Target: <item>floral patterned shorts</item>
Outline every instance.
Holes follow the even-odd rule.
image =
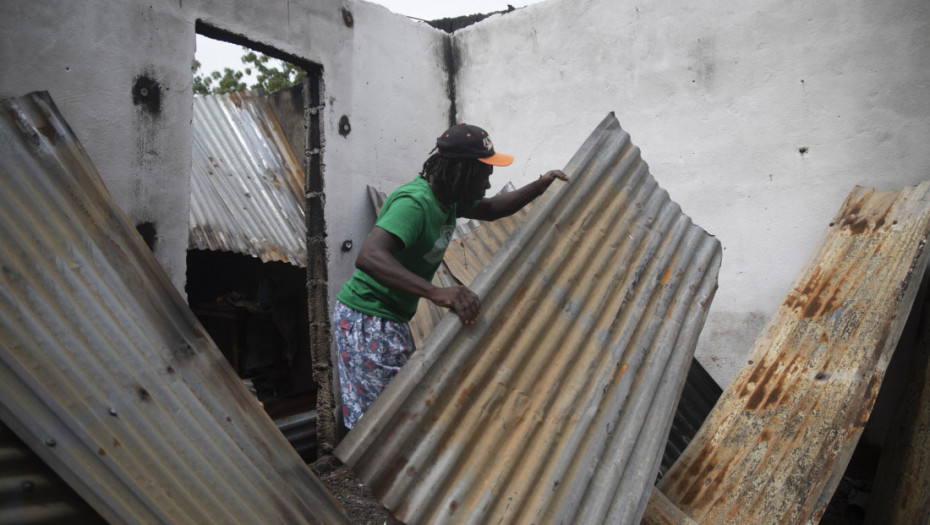
[[[412,335],[408,324],[392,321],[376,316],[361,313],[337,301],[334,307],[333,320],[334,334],[338,355],[338,369],[341,391],[344,424],[351,429],[406,362],[415,349]]]

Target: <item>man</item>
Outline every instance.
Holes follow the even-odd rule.
[[[455,227],[456,219],[461,217],[490,221],[511,215],[542,194],[557,179],[568,181],[567,176],[560,170],[549,171],[534,182],[514,191],[489,198],[484,198],[494,166],[509,166],[513,160],[512,156],[496,152],[487,133],[479,127],[462,123],[450,128],[437,139],[435,151],[426,161],[419,176],[396,190],[387,198],[374,227],[362,247],[356,261],[356,271],[337,296],[333,324],[338,353],[338,364],[345,425],[351,429],[415,350],[408,322],[415,314],[419,298],[423,297],[442,307],[453,309],[464,324],[473,324],[480,311],[480,298],[465,286],[437,287],[430,282],[440,264]]]

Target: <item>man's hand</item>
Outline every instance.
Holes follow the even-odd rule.
[[[553,181],[557,179],[567,182],[569,182],[569,178],[565,173],[560,170],[551,170],[540,176],[540,179],[545,181],[547,188]]]
[[[469,325],[474,324],[477,317],[480,312],[480,300],[477,295],[465,286],[451,286],[453,287],[437,288],[429,295],[428,299],[439,306],[453,309],[458,315],[463,323]]]
[[[514,214],[535,199],[545,193],[552,183],[557,179],[569,183],[569,177],[561,170],[550,170],[534,181],[514,191],[501,193],[489,198],[483,198],[474,209],[465,215],[466,218],[487,221],[493,221]]]

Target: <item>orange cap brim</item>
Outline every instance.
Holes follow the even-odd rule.
[[[489,157],[478,158],[477,160],[486,164],[497,166],[508,166],[514,161],[514,156],[501,153],[496,153]]]

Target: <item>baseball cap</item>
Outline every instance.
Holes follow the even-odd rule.
[[[462,123],[451,127],[447,130],[437,139],[436,147],[440,156],[453,159],[476,159],[481,162],[495,166],[509,166],[513,161],[513,156],[501,153],[496,153],[490,138],[486,131],[477,126]]]

